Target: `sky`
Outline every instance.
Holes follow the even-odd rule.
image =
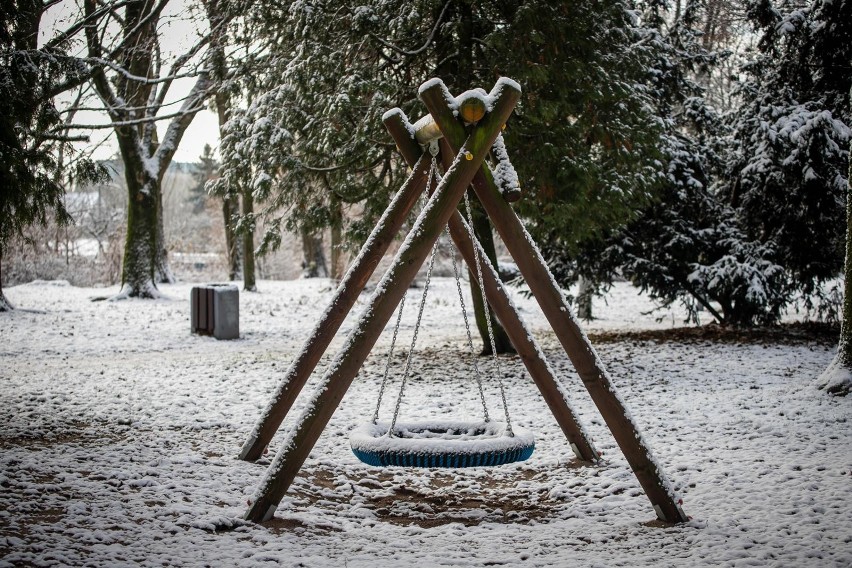
[[[166,69],[175,56],[184,52],[205,31],[205,20],[187,0],[172,0],[160,20],[161,47]],[[217,149],[219,139],[217,114],[206,108],[197,114],[185,133],[173,160],[177,162],[197,162],[206,143]],[[40,43],[42,44],[75,22],[79,18],[80,8],[75,0],[63,0],[49,9],[45,15],[40,34]],[[118,151],[117,143],[111,129],[93,129],[88,143],[77,144],[81,149],[94,147],[93,159],[107,159],[115,157]],[[74,123],[79,125],[98,124],[107,124],[106,112],[82,111],[75,116]],[[194,78],[175,80],[166,103],[184,98],[191,88]],[[85,56],[85,46],[81,36],[72,54]],[[157,127],[161,140],[170,121],[159,121]],[[100,101],[93,97],[87,107],[99,106]],[[64,101],[72,100],[76,93],[66,93]]]

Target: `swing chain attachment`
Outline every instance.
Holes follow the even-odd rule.
[[[437,165],[436,158],[439,153],[439,147],[438,140],[429,141],[428,150],[433,159],[433,167],[436,169],[432,171],[437,172]]]

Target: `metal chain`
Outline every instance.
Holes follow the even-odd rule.
[[[392,358],[401,322],[401,320],[405,303],[405,295],[403,295],[398,309],[398,313],[389,352],[387,358],[382,381],[375,410],[372,421],[375,424],[378,420],[380,407],[388,380],[389,372],[392,362]]]
[[[490,418],[484,394],[482,378],[480,370],[476,360],[476,355],[473,343],[471,331],[465,305],[461,284],[461,280],[456,257],[455,247],[451,247],[451,256],[454,275],[465,326],[468,344],[470,350],[473,357],[473,365],[475,373],[475,378],[477,385],[483,410],[485,422],[490,422]],[[449,235],[448,228],[446,233]]]
[[[492,354],[496,370],[498,383],[502,400],[505,418],[506,418],[506,434],[511,437],[513,434],[504,385],[503,386],[502,376],[490,314],[490,310],[486,299],[484,282],[482,274],[482,264],[480,258],[478,242],[474,232],[472,214],[468,194],[466,191],[464,195],[464,200],[468,224],[468,232],[470,236],[474,251],[474,256],[479,287],[482,297],[489,339],[492,350]]]
[[[409,351],[406,360],[399,392],[396,403],[392,420],[387,433],[388,437],[393,437],[393,431],[397,421],[409,374],[417,339],[426,302],[438,244],[437,239],[431,252],[423,291]],[[433,175],[437,175],[437,162],[433,153],[432,165],[429,176],[429,181],[426,187],[431,187]]]
[[[393,437],[393,430],[397,421],[402,399],[404,395],[414,351],[419,331],[427,297],[433,267],[438,243],[436,242],[432,250],[428,267],[424,288],[419,307],[417,319],[415,324],[414,331],[403,374],[401,385],[394,412],[392,421],[388,431],[388,436]]]
[[[405,293],[401,299],[398,309],[398,313],[394,328],[392,339],[386,362],[377,402],[372,421],[375,424],[378,420],[381,404],[387,384],[392,363],[392,358],[400,327],[406,298]],[[427,179],[426,187],[430,188],[432,183],[438,175],[437,170],[437,163],[435,157],[435,152],[432,152],[433,158],[429,173]],[[425,194],[422,196],[423,208],[427,204],[428,198]]]

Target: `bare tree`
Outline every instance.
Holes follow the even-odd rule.
[[[120,297],[150,298],[159,296],[156,283],[172,281],[164,239],[162,208],[162,180],[184,134],[198,111],[202,110],[214,84],[204,61],[199,55],[209,43],[216,29],[200,37],[194,45],[171,62],[171,66],[165,71],[159,24],[168,0],[125,0],[108,3],[110,19],[86,24],[85,32],[92,83],[102,103],[116,137],[124,168],[128,194],[128,215]],[[190,76],[195,82],[176,111],[168,110],[167,98],[174,81]],[[105,5],[94,0],[83,0],[84,17],[88,20]],[[156,121],[169,120],[163,140],[158,140]]]

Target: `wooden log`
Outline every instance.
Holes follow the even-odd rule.
[[[436,124],[430,115],[426,115],[416,122],[413,126],[417,142],[423,145],[430,143],[431,141],[439,139],[442,135]]]
[[[487,108],[485,100],[486,93],[482,89],[477,89],[464,92],[456,98],[457,111],[462,120],[466,123],[473,124],[481,120],[486,113]]]
[[[512,209],[501,196],[487,165],[483,164],[473,181],[474,190],[513,258],[550,324],[650,501],[659,519],[668,522],[685,522],[687,518],[667,477],[656,461],[649,446],[619,396],[595,350],[573,316],[538,249]],[[453,151],[463,151],[465,127],[453,114],[451,109],[441,97],[421,98]]]
[[[486,299],[505,330],[534,383],[538,388],[557,422],[560,426],[577,458],[586,461],[597,461],[599,454],[567,401],[567,396],[534,338],[512,303],[511,299],[481,246],[478,254],[482,264]],[[413,163],[418,160],[422,151],[416,141],[407,134],[411,131],[404,114],[400,113],[385,121],[385,125],[407,163]],[[451,237],[472,272],[476,273],[473,244],[461,215],[457,212],[450,218],[449,227]],[[445,169],[449,168],[453,154],[445,140],[441,140],[441,158]]]
[[[395,238],[416,201],[423,191],[427,182],[430,160],[425,157],[412,163],[413,170],[403,186],[394,197],[341,282],[329,307],[322,315],[299,353],[290,365],[255,427],[241,450],[240,459],[251,461],[258,459],[278,429],[346,317],[351,310],[388,248]]]
[[[494,94],[497,95],[493,109],[474,129],[461,147],[473,155],[473,160],[457,160],[445,175],[400,248],[392,264],[383,277],[343,347],[331,364],[300,418],[290,431],[287,438],[269,468],[254,499],[245,515],[246,520],[258,522],[269,520],[342,399],[444,227],[453,213],[506,119],[512,111],[520,95],[520,90],[514,82],[498,81]],[[421,86],[421,92],[430,89],[445,89],[442,83],[433,80]]]

